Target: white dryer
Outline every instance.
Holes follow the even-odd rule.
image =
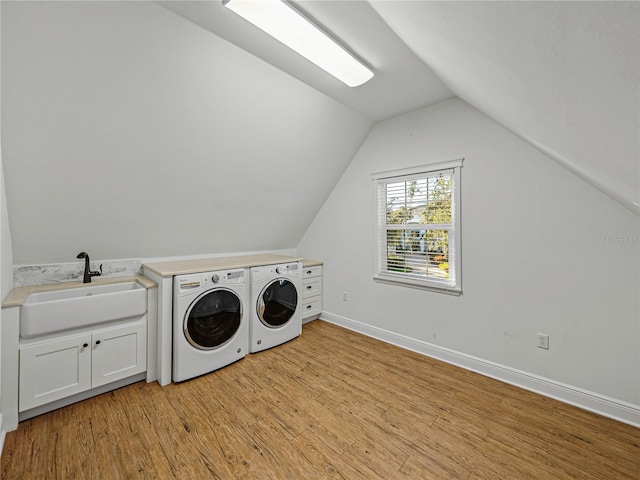
[[[172,373],[173,381],[177,382],[189,379],[218,369],[241,359],[248,353],[249,339],[249,329],[248,312],[245,308],[248,288],[246,271],[242,269],[174,276],[173,290],[173,354]]]
[[[251,297],[250,352],[255,353],[282,344],[300,335],[302,331],[302,319],[300,302],[302,297],[301,284],[302,262],[293,262],[284,264],[251,267]]]

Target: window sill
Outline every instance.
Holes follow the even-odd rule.
[[[461,288],[457,287],[443,285],[436,282],[431,282],[408,278],[404,278],[387,275],[374,275],[373,279],[375,282],[401,286],[429,291],[437,293],[441,293],[456,296],[460,296],[462,293]]]

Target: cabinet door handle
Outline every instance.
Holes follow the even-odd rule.
[[[94,343],[97,345],[98,345],[102,342],[99,340],[98,340]]]
[[[306,272],[309,276],[312,272],[312,270],[309,270]]]
[[[84,343],[83,346],[83,348],[87,348],[88,347],[88,343]]]
[[[306,309],[311,309],[312,307],[312,305],[308,305],[307,304]]]
[[[313,288],[311,287],[313,286],[309,285],[306,287],[308,291],[309,290]]]

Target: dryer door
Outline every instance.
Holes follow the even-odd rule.
[[[298,303],[298,297],[297,290],[294,284],[285,278],[280,278],[271,282],[265,286],[257,300],[256,310],[258,317],[263,324],[270,328],[277,328],[287,323],[293,316],[296,310]]]
[[[232,291],[223,288],[219,288],[204,293],[193,301],[185,315],[184,324],[184,333],[186,338],[192,346],[204,350],[211,350],[219,348],[232,339],[240,327],[243,315],[241,298]]]

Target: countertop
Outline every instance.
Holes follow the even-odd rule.
[[[168,277],[176,275],[206,272],[220,270],[225,270],[237,268],[246,268],[256,266],[269,265],[294,262],[305,260],[302,258],[285,256],[273,254],[260,254],[256,255],[210,258],[177,261],[161,262],[144,264],[143,267],[163,277]]]
[[[304,268],[323,265],[323,261],[271,254],[256,255],[189,260],[144,264],[144,267],[163,277],[185,274],[237,268],[246,268],[257,266],[302,261]],[[81,282],[66,282],[13,288],[2,302],[2,307],[21,306],[27,295],[33,293],[87,287],[93,285],[100,285],[122,283],[135,281],[147,289],[157,287],[156,283],[142,275],[94,279],[89,285]]]
[[[2,308],[6,307],[21,306],[27,296],[32,293],[78,288],[89,287],[95,285],[105,285],[132,282],[136,282],[148,289],[157,287],[157,284],[148,278],[142,275],[137,275],[133,276],[129,276],[94,279],[91,283],[73,282],[63,282],[52,284],[48,284],[13,288],[2,302]]]
[[[320,266],[323,265],[323,261],[308,259],[303,259],[303,268],[307,268],[316,266]]]

